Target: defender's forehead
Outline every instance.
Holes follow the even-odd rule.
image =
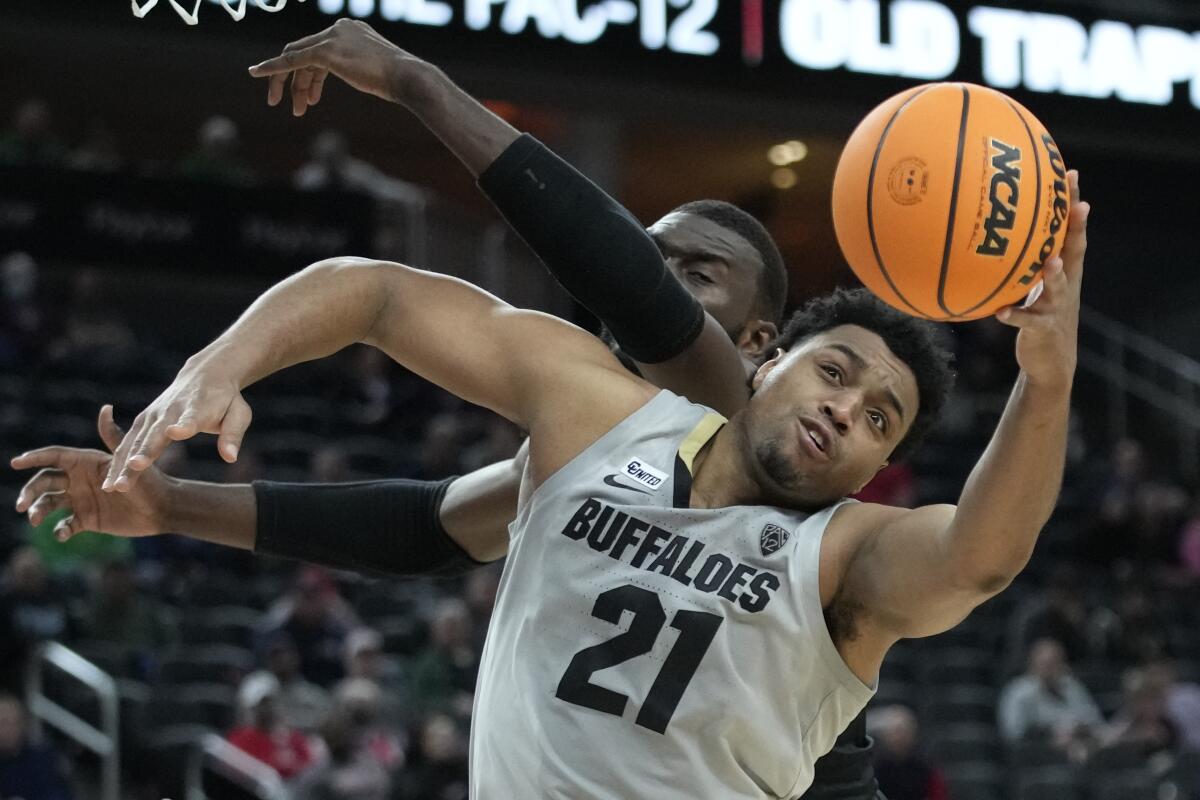
[[[648,230],[652,237],[663,243],[689,251],[713,255],[721,258],[731,265],[746,265],[762,269],[763,261],[756,248],[742,235],[706,217],[686,212],[671,212],[654,223]]]

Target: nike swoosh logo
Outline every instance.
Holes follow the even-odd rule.
[[[617,481],[617,474],[610,474],[603,477],[603,482],[607,485],[618,488],[634,491],[645,494],[650,495],[653,493],[637,487],[624,484]]]

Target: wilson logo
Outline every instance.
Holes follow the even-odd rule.
[[[984,236],[983,242],[976,249],[977,254],[989,256],[1005,256],[1009,246],[1009,238],[1005,234],[1013,230],[1019,197],[1021,171],[1020,167],[1021,153],[1020,149],[993,138],[991,142],[991,165],[993,169],[988,198],[990,207],[987,219],[983,222]]]
[[[1043,134],[1041,138],[1046,151],[1048,160],[1055,177],[1053,184],[1054,197],[1051,206],[1051,215],[1048,227],[1048,235],[1041,245],[1036,259],[1027,269],[1018,282],[1023,285],[1029,285],[1044,267],[1045,262],[1054,251],[1058,235],[1067,218],[1069,207],[1066,170],[1060,153],[1053,139],[1047,134]]]

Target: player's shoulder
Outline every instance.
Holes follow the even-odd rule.
[[[871,546],[871,542],[890,527],[902,522],[904,518],[921,510],[876,503],[853,501],[838,505],[827,526],[822,556],[829,555],[836,562],[848,564],[853,557]]]
[[[844,504],[837,508],[830,522],[830,532],[853,538],[871,535],[880,531],[910,515],[936,508],[953,512],[956,506],[948,504],[931,505],[912,508],[875,503],[854,501]]]

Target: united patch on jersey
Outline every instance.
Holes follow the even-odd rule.
[[[789,538],[790,533],[786,528],[770,523],[765,525],[760,534],[760,549],[763,555],[768,556],[778,551],[785,545]]]

